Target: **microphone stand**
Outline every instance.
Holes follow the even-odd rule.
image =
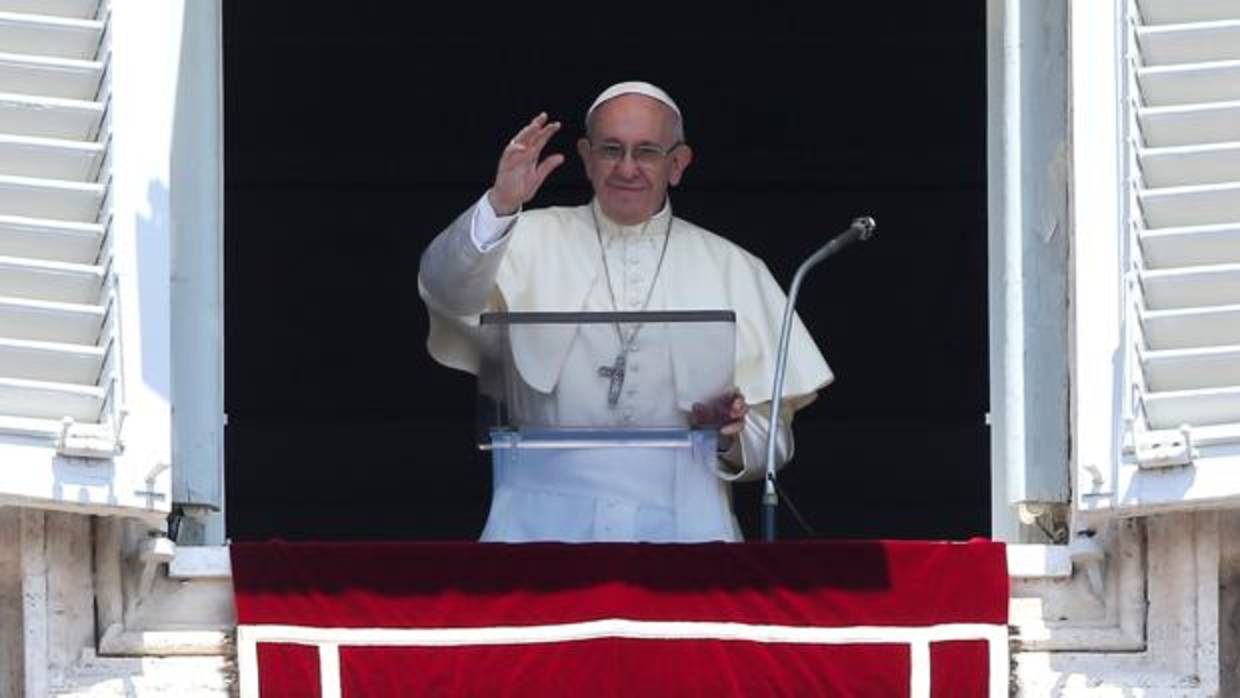
[[[762,501],[763,511],[763,541],[771,542],[776,539],[776,515],[778,503],[776,484],[775,446],[782,400],[782,391],[789,348],[789,341],[796,299],[803,279],[810,269],[826,259],[859,239],[864,241],[870,239],[876,226],[874,219],[869,217],[858,217],[853,220],[848,229],[825,244],[801,264],[794,276],[787,299],[778,350],[767,442],[764,492]]]

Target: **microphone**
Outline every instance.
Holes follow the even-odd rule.
[[[822,246],[801,264],[795,274],[788,294],[781,331],[772,396],[772,402],[767,441],[765,479],[763,498],[763,540],[770,542],[776,539],[776,510],[778,503],[775,462],[775,441],[778,430],[783,385],[789,349],[789,341],[796,299],[803,279],[810,269],[858,240],[866,241],[873,237],[876,224],[872,217],[864,216],[854,219],[846,230]]]

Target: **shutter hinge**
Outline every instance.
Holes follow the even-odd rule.
[[[1184,424],[1179,429],[1155,430],[1137,434],[1135,441],[1135,453],[1138,465],[1142,468],[1160,468],[1184,466],[1191,466],[1197,454],[1192,442],[1191,428]]]
[[[119,453],[118,442],[111,430],[94,425],[78,424],[70,417],[65,417],[62,421],[60,432],[56,435],[55,446],[58,453],[65,456],[84,458],[110,459]]]

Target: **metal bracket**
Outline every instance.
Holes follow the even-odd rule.
[[[135,490],[133,495],[149,499],[148,506],[153,506],[156,500],[165,500],[166,494],[157,490],[156,485],[156,479],[159,474],[171,467],[170,463],[163,461],[157,461],[148,472],[145,477],[144,482],[146,486],[146,490]]]
[[[144,539],[139,545],[136,557],[141,569],[136,598],[134,605],[139,607],[153,590],[157,572],[159,565],[170,563],[175,556],[176,546],[172,540],[162,535],[156,535]]]
[[[1074,532],[1068,545],[1068,553],[1074,570],[1080,569],[1084,572],[1089,590],[1097,599],[1102,599],[1104,594],[1104,570],[1106,559],[1106,549],[1097,541],[1096,531],[1086,530]]]
[[[1135,454],[1139,468],[1146,469],[1191,466],[1198,453],[1193,446],[1191,430],[1188,425],[1182,425],[1179,429],[1149,431],[1137,434],[1135,438]]]

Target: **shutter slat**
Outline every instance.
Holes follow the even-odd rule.
[[[99,0],[0,0],[0,11],[46,15],[82,19],[93,18],[98,14]]]
[[[98,143],[0,134],[0,175],[6,175],[82,182],[92,180],[105,150],[105,145]]]
[[[1154,188],[1209,184],[1240,183],[1240,141],[1220,144],[1194,145],[1144,149],[1138,152],[1144,179],[1147,186]]]
[[[1149,389],[1155,392],[1192,390],[1225,386],[1240,386],[1240,345],[1230,346],[1146,352],[1143,358]]]
[[[1143,68],[1136,72],[1146,106],[1151,106],[1232,101],[1240,100],[1240,60]]]
[[[81,183],[58,180],[0,175],[0,213],[11,216],[95,223],[97,219],[104,193],[105,187],[97,183]]]
[[[1240,263],[1148,271],[1141,274],[1141,283],[1148,310],[1164,310],[1178,308],[1219,306],[1240,304]]]
[[[0,258],[0,295],[55,302],[85,304],[98,304],[103,282],[103,267],[11,258]]]
[[[24,14],[0,11],[0,46],[7,52],[89,60],[95,58],[103,29],[103,23],[92,19],[75,19],[45,15]]]
[[[93,100],[98,90],[103,72],[103,64],[95,61],[26,56],[18,54],[0,53],[0,92],[34,95],[84,100]]]
[[[1211,62],[1225,60],[1240,59],[1240,21],[1233,20],[1167,25],[1141,28],[1137,34],[1143,64],[1149,66]]]
[[[1177,24],[1195,22],[1205,22],[1237,18],[1238,11],[1235,0],[1139,0],[1138,4],[1142,21],[1148,25]]]
[[[0,257],[18,257],[84,264],[94,264],[98,258],[103,234],[103,226],[96,223],[81,223],[0,215]]]
[[[97,343],[106,312],[102,307],[94,305],[59,303],[7,297],[0,297],[0,338],[29,340],[87,345]]]
[[[1220,263],[1240,263],[1240,223],[1228,225],[1162,229],[1155,231],[1144,231],[1140,238],[1143,253],[1147,268],[1156,269],[1172,267],[1210,265]]]
[[[1110,65],[1103,61],[1082,69],[1099,78],[1119,69],[1117,140],[1122,198],[1117,228],[1119,252],[1105,284],[1120,291],[1118,344],[1095,345],[1091,363],[1081,370],[1107,372],[1114,382],[1083,383],[1097,411],[1110,404],[1111,444],[1081,442],[1094,451],[1080,460],[1078,481],[1087,483],[1078,502],[1082,509],[1106,510],[1126,516],[1240,505],[1240,477],[1236,477],[1240,444],[1240,0],[1139,0],[1115,3],[1117,26],[1124,34]],[[1080,201],[1092,191],[1087,183],[1078,183]],[[1098,457],[1110,459],[1109,468],[1094,464]],[[1077,234],[1093,237],[1092,229]]]
[[[1139,110],[1138,115],[1146,146],[1156,147],[1240,141],[1240,101],[1145,108]]]
[[[1240,422],[1240,385],[1222,388],[1166,392],[1162,393],[1148,393],[1143,400],[1151,429],[1173,429],[1185,424],[1206,426]]]
[[[1228,224],[1240,222],[1240,184],[1228,183],[1197,186],[1171,187],[1139,191],[1140,204],[1145,216],[1145,226],[1151,229]]]
[[[1240,305],[1163,311],[1150,311],[1143,314],[1142,322],[1148,347],[1155,350],[1240,344]]]
[[[105,391],[99,387],[20,379],[0,378],[0,414],[21,415],[26,417],[59,420],[66,416],[85,422],[97,422],[104,403]]]
[[[98,128],[102,119],[104,110],[103,105],[98,102],[6,93],[0,95],[0,133],[38,137],[80,140],[91,138]]]
[[[105,349],[95,346],[8,339],[0,339],[0,378],[23,379],[94,386],[97,382],[104,358]]]
[[[1140,15],[1131,35],[1138,52],[1136,114],[1143,142],[1136,149],[1139,167],[1133,172],[1140,206],[1133,210],[1140,254],[1140,318],[1135,336],[1139,349],[1142,398],[1149,429],[1176,429],[1186,424],[1196,433],[1203,427],[1240,427],[1240,3],[1235,0],[1139,0]]]

